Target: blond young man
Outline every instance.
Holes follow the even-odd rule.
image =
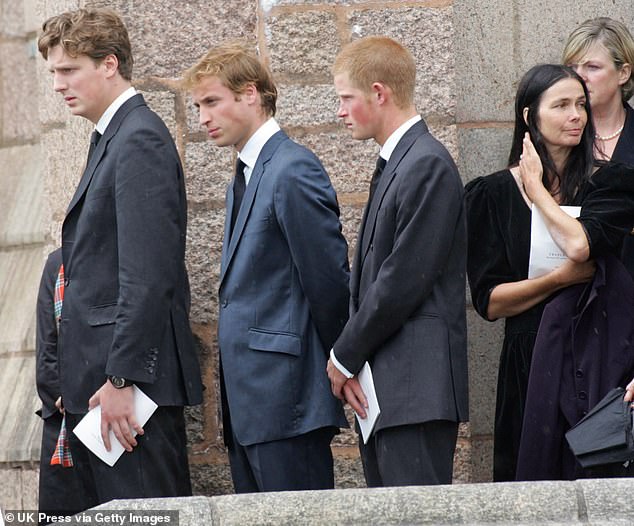
[[[234,485],[237,492],[271,491],[332,488],[334,483],[331,441],[338,428],[347,425],[340,402],[332,396],[324,371],[328,351],[347,319],[348,293],[347,245],[342,235],[336,196],[324,168],[313,153],[288,138],[274,119],[277,91],[270,74],[255,55],[242,46],[229,44],[211,50],[185,74],[184,83],[199,111],[200,122],[216,146],[233,148],[238,155],[236,174],[227,191],[227,207],[220,278],[218,336],[225,439],[228,449]]]
[[[133,60],[127,31],[121,19],[111,10],[77,10],[56,15],[44,22],[38,44],[52,77],[53,86],[73,115],[84,117],[96,126],[86,166],[66,213],[62,228],[62,252],[65,276],[64,297],[59,329],[58,366],[59,386],[69,431],[92,406],[101,405],[101,434],[107,449],[111,449],[110,430],[126,451],[113,467],[104,464],[70,432],[70,449],[83,491],[76,494],[74,511],[79,511],[116,498],[165,497],[191,494],[187,454],[183,406],[202,402],[202,388],[199,368],[188,320],[189,288],[184,261],[186,230],[186,202],[184,180],[178,152],[166,126],[131,86]],[[160,405],[143,429],[135,417],[133,384]]]
[[[367,402],[356,376],[367,361],[372,369],[381,413],[367,445],[359,442],[367,485],[388,486],[450,483],[458,424],[468,419],[465,293],[466,235],[462,184],[455,165],[447,150],[432,136],[414,107],[415,63],[409,52],[394,40],[378,36],[359,39],[344,47],[333,65],[334,83],[340,102],[338,115],[356,140],[374,139],[381,149],[360,231],[350,281],[350,318],[332,349],[327,370],[335,396],[346,400],[363,417]]]

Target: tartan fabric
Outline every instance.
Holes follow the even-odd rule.
[[[67,431],[65,418],[65,414],[62,421],[58,438],[55,449],[50,462],[50,465],[61,465],[66,468],[73,466],[73,461],[67,435]]]
[[[55,283],[54,296],[54,308],[55,318],[58,329],[59,329],[59,324],[61,317],[62,308],[64,296],[64,268],[63,263],[59,269],[58,275]]]
[[[61,425],[56,445],[49,465],[61,465],[66,468],[74,466],[68,440],[65,417],[64,414]],[[64,268],[62,263],[59,269],[55,284],[54,295],[54,314],[58,332],[64,296]]]

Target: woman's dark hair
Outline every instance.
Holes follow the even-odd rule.
[[[551,191],[553,178],[559,181],[560,203],[565,204],[570,203],[581,185],[589,178],[592,172],[594,160],[593,149],[595,133],[586,85],[580,76],[567,66],[551,64],[542,64],[533,67],[523,76],[519,84],[515,101],[515,125],[512,145],[509,157],[509,166],[518,165],[523,148],[524,135],[528,131],[544,168],[542,181],[546,189]],[[573,147],[562,173],[558,173],[554,163],[548,152],[539,129],[539,106],[544,92],[561,80],[568,78],[576,79],[581,85],[586,98],[587,121],[579,144]],[[528,108],[527,123],[524,118],[524,108]]]

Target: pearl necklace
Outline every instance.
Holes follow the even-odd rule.
[[[602,136],[598,134],[595,134],[595,138],[602,141],[608,141],[615,138],[616,137],[623,131],[624,127],[624,122],[623,124],[617,131],[612,134],[606,136]]]

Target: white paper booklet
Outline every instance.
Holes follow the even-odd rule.
[[[532,207],[531,230],[531,242],[528,275],[529,279],[535,278],[545,274],[560,266],[567,258],[551,237],[541,214],[533,203]],[[577,217],[580,215],[581,207],[577,206],[561,206],[562,210],[572,217]]]
[[[115,436],[112,430],[109,431],[111,450],[107,452],[101,436],[101,407],[97,406],[88,412],[73,430],[75,434],[94,454],[111,467],[115,464],[125,450],[118,440]],[[152,400],[135,385],[133,385],[134,393],[135,415],[138,422],[143,427],[157,408],[157,404]],[[137,435],[136,431],[132,430],[133,437]]]
[[[363,438],[364,444],[367,444],[369,438],[380,413],[380,409],[377,398],[371,369],[367,361],[358,374],[358,381],[368,401],[368,407],[366,410],[366,419],[362,418],[355,412]]]

